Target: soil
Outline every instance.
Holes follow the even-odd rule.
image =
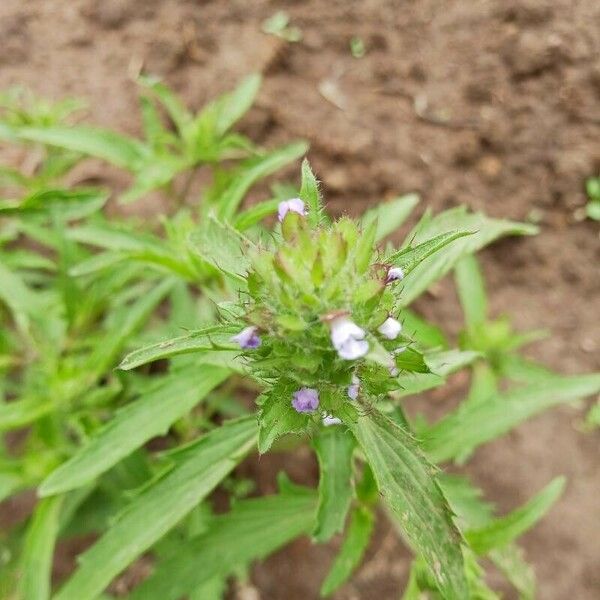
[[[462,202],[495,216],[539,220],[542,234],[532,239],[503,241],[482,254],[494,315],[509,311],[517,328],[548,328],[554,336],[532,347],[531,356],[566,374],[600,369],[600,241],[598,223],[581,220],[584,178],[600,172],[600,4],[595,0],[535,0],[299,1],[68,0],[40,1],[4,0],[0,5],[0,90],[17,83],[56,99],[74,95],[89,101],[89,121],[133,134],[140,129],[136,87],[131,78],[141,70],[161,76],[194,108],[229,88],[248,72],[261,71],[265,80],[257,103],[243,123],[243,130],[267,146],[302,137],[311,143],[309,157],[320,178],[332,212],[357,214],[378,201],[406,192],[419,192],[424,206],[439,210]],[[539,578],[539,598],[593,600],[600,597],[600,491],[599,434],[579,430],[584,406],[557,409],[528,422],[503,439],[481,448],[466,469],[504,512],[521,503],[559,474],[569,477],[566,493],[547,518],[524,538],[523,544]],[[232,592],[236,598],[270,600],[315,598],[339,541],[319,548],[301,539],[254,569],[250,583]],[[397,600],[407,573],[407,552],[382,523],[363,564],[350,584],[337,594],[337,600]],[[264,492],[272,491],[276,469],[287,466],[298,481],[314,482],[318,472],[307,451],[291,457],[274,456],[249,465]],[[417,308],[455,334],[460,327],[460,313],[451,284],[445,281],[417,303]],[[288,43],[261,32],[262,21],[283,8],[304,36],[300,43]],[[443,394],[429,397],[434,413],[455,403],[464,387],[459,380]],[[102,165],[95,165],[94,177],[114,184],[120,176]],[[367,50],[363,58],[353,58],[349,41],[358,35]]]

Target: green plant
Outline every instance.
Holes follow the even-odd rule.
[[[591,177],[586,182],[586,190],[588,198],[588,202],[586,208],[586,213],[589,218],[599,221],[600,219],[600,177]]]
[[[229,576],[242,577],[251,564],[303,534],[322,544],[341,532],[345,538],[320,591],[326,597],[342,586],[358,565],[370,540],[379,505],[415,554],[404,598],[497,598],[484,579],[483,558],[491,559],[524,598],[534,597],[534,579],[514,540],[544,516],[564,488],[559,477],[521,507],[499,517],[467,476],[447,475],[440,469],[447,461],[463,461],[476,449],[548,407],[599,392],[600,374],[563,377],[521,359],[514,351],[531,337],[515,336],[504,321],[488,321],[481,278],[472,254],[501,236],[534,234],[536,228],[455,208],[435,216],[427,211],[398,248],[384,240],[403,224],[419,200],[410,195],[371,208],[361,219],[329,219],[309,163],[303,163],[300,188],[275,186],[272,198],[240,212],[241,201],[252,184],[299,155],[300,146],[253,159],[216,178],[198,207],[179,208],[163,221],[161,234],[96,214],[108,194],[96,191],[100,199],[66,198],[54,190],[39,199],[4,202],[0,257],[0,368],[2,372],[0,430],[22,432],[16,442],[6,439],[0,454],[0,495],[6,499],[21,490],[35,488],[40,499],[27,522],[4,533],[0,590],[27,599],[49,599],[54,548],[59,540],[86,533],[96,534],[71,576],[56,587],[56,600],[110,598],[110,582],[145,554],[152,559],[152,573],[129,593],[142,599],[222,598]],[[318,459],[321,475],[317,490],[298,486],[281,474],[278,494],[248,499],[249,484],[234,477],[237,465],[251,452],[272,452],[309,441]],[[466,322],[459,348],[453,348],[441,330],[419,317],[408,305],[454,268]],[[443,385],[453,373],[471,367],[473,384],[466,400],[435,423],[404,414],[403,399]],[[62,125],[43,127],[9,123],[10,140],[36,140],[47,151],[99,154],[89,141],[122,139]],[[230,511],[216,513],[209,498],[218,486],[230,499]],[[213,124],[200,145],[223,149],[241,145],[215,141]],[[260,220],[277,211],[280,222],[267,230]],[[169,194],[175,171],[160,184]],[[256,412],[242,400],[250,394],[256,398]]]

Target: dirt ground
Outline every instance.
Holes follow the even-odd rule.
[[[566,374],[600,369],[600,240],[598,224],[580,220],[584,179],[600,171],[600,7],[598,0],[467,0],[275,2],[152,0],[3,0],[0,4],[0,89],[19,83],[53,99],[76,95],[89,101],[91,121],[135,134],[139,129],[135,87],[130,78],[141,69],[165,78],[194,108],[228,88],[248,72],[261,71],[265,79],[257,105],[243,123],[246,131],[267,146],[301,137],[311,142],[310,158],[334,212],[357,214],[380,199],[415,190],[424,204],[436,210],[463,203],[497,216],[539,220],[543,232],[535,238],[503,241],[482,254],[495,314],[508,311],[519,328],[549,328],[554,337],[533,347],[530,354]],[[503,511],[524,501],[559,473],[568,476],[567,491],[552,513],[522,541],[539,578],[539,598],[546,600],[594,600],[600,597],[600,488],[599,435],[579,432],[582,407],[559,409],[532,420],[505,438],[480,449],[467,469]],[[240,600],[315,599],[336,545],[316,547],[301,539],[254,570],[251,586],[233,593]],[[407,553],[382,524],[368,552],[367,561],[337,600],[396,600],[407,572]],[[446,282],[416,306],[454,334],[461,326],[453,287]],[[248,467],[259,475],[263,491],[272,489],[275,470],[284,463],[298,480],[315,481],[317,470],[309,455],[302,452],[291,460],[275,456]],[[263,20],[283,8],[303,34],[302,42],[289,44],[260,32]],[[361,59],[351,56],[350,39],[361,37],[367,53]],[[443,396],[434,395],[435,410],[457,400],[451,390]]]

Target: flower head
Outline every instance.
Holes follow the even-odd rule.
[[[302,388],[293,394],[292,405],[295,410],[300,413],[310,413],[316,411],[319,405],[319,398],[317,390],[310,388]]]
[[[324,413],[323,415],[322,422],[324,426],[340,425],[343,422],[338,418],[328,414]]]
[[[391,317],[388,317],[383,324],[378,327],[378,332],[388,339],[393,340],[398,336],[402,329],[402,324],[397,320]]]
[[[254,349],[260,346],[261,340],[257,333],[257,327],[254,326],[250,326],[245,328],[239,333],[231,338],[231,340],[238,343],[242,349]]]
[[[341,316],[332,320],[330,324],[332,344],[337,351],[339,356],[346,360],[353,360],[365,356],[369,350],[369,345],[365,338],[365,331],[345,316]]]
[[[390,267],[387,272],[385,283],[387,284],[394,281],[398,281],[403,279],[405,275],[404,270],[400,267]]]
[[[357,376],[353,374],[351,384],[347,389],[347,394],[350,399],[354,401],[357,400],[360,389],[360,381]]]
[[[307,213],[304,202],[299,198],[292,198],[292,199],[281,201],[278,206],[278,219],[281,223],[288,212],[294,212],[302,216],[306,216]]]

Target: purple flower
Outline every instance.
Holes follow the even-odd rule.
[[[338,418],[333,416],[326,413],[323,413],[323,415],[322,422],[324,426],[328,426],[337,425],[341,424],[343,422]]]
[[[398,336],[402,329],[402,324],[398,321],[392,317],[388,317],[384,323],[378,327],[378,332],[388,339],[393,340]]]
[[[310,388],[302,388],[293,394],[292,405],[295,410],[300,413],[310,413],[316,411],[319,405],[319,398],[317,390]]]
[[[292,198],[292,199],[281,201],[278,206],[278,219],[281,223],[288,212],[294,212],[302,216],[306,216],[307,213],[304,202],[299,198]]]
[[[385,283],[387,284],[392,282],[401,280],[404,278],[405,274],[403,269],[399,267],[390,267],[387,272]]]
[[[330,325],[331,329],[331,337],[332,343],[341,358],[348,360],[353,360],[365,356],[369,350],[369,345],[365,338],[365,331],[345,316],[334,318]]]
[[[347,389],[347,394],[350,399],[354,401],[357,400],[360,389],[360,381],[357,376],[353,374],[351,384]]]
[[[261,340],[256,332],[258,328],[254,326],[250,326],[245,328],[238,334],[232,337],[231,336],[231,341],[237,342],[242,349],[255,349],[261,345]]]

